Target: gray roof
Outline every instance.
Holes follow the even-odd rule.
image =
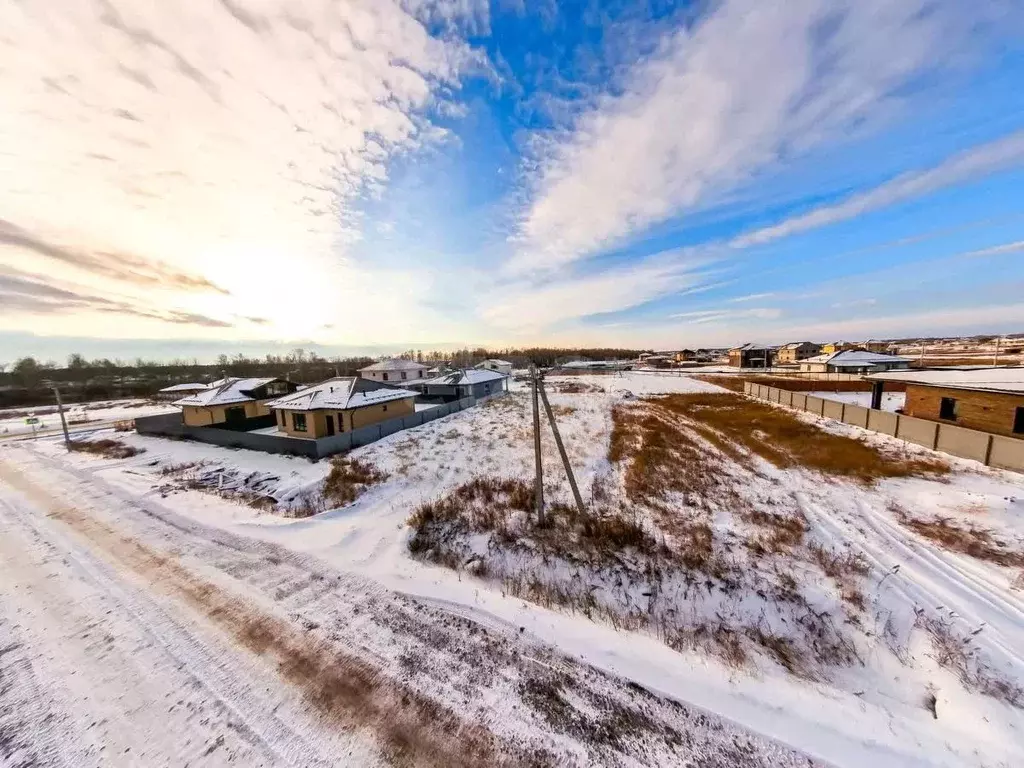
[[[212,406],[246,402],[255,400],[248,393],[261,386],[277,380],[275,377],[268,378],[249,378],[245,379],[231,378],[222,379],[212,383],[206,389],[176,401],[174,405],[189,406]]]
[[[396,358],[387,358],[360,369],[360,372],[395,371],[423,369],[428,367],[423,364],[408,360]]]
[[[164,393],[191,392],[195,392],[207,389],[208,385],[204,383],[192,382],[194,383],[182,383],[168,386],[159,390],[159,392]]]
[[[910,363],[911,359],[886,354],[857,350],[848,350],[821,355],[803,360],[802,363],[825,363],[839,367],[860,367],[890,363]]]
[[[506,374],[491,370],[475,369],[461,369],[421,382],[422,386],[439,385],[453,386],[460,385],[470,385],[507,378]]]
[[[268,408],[275,409],[309,411],[325,409],[342,410],[358,408],[403,399],[416,397],[417,393],[409,390],[387,387],[374,387],[373,383],[357,377],[337,377],[281,397],[267,403]]]
[[[771,349],[768,345],[753,343],[748,343],[741,346],[730,349],[729,351],[764,351]]]
[[[813,342],[805,341],[800,342],[794,342],[788,343],[782,346],[781,349],[797,349],[803,345],[820,346]]]

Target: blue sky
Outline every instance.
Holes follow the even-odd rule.
[[[5,37],[0,87],[14,99],[0,120],[6,188],[0,198],[0,361],[34,351],[56,358],[72,350],[208,357],[223,351],[307,344],[337,351],[461,345],[613,345],[662,348],[740,343],[1024,331],[1024,7],[1009,0],[972,4],[949,0],[727,0],[703,3],[408,0],[404,2],[224,2],[182,12],[125,1],[76,0],[63,20],[0,0],[0,25],[17,33]]]

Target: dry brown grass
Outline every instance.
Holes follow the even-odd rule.
[[[1024,708],[1024,688],[1015,682],[1005,678],[980,659],[973,640],[981,629],[970,631],[958,630],[952,623],[939,617],[927,615],[923,610],[918,610],[916,626],[924,630],[931,640],[932,656],[938,665],[953,673],[968,691],[976,691],[1018,708]]]
[[[465,564],[467,552],[461,544],[467,534],[492,533],[498,543],[514,547],[529,539],[531,545],[547,553],[574,559],[581,558],[602,560],[628,549],[649,553],[660,551],[661,546],[637,517],[623,513],[593,512],[579,513],[575,506],[557,503],[549,504],[546,509],[547,524],[539,528],[533,521],[534,496],[532,486],[520,479],[481,476],[459,486],[442,498],[426,502],[417,508],[407,522],[415,531],[408,544],[411,554],[457,569]]]
[[[804,467],[830,475],[849,478],[868,483],[885,478],[943,475],[949,471],[948,464],[940,460],[910,455],[899,457],[887,456],[874,447],[855,439],[830,433],[799,419],[791,412],[731,394],[700,393],[671,395],[657,400],[658,407],[682,417],[703,428],[702,434],[713,433],[780,468]]]
[[[744,383],[748,382],[796,392],[832,391],[837,392],[871,392],[871,383],[863,381],[833,381],[792,376],[774,376],[761,374],[707,375],[699,375],[698,378],[732,391],[742,394],[744,390]],[[905,392],[906,384],[897,382],[887,382],[885,388],[886,392]]]
[[[801,514],[789,515],[768,513],[754,508],[740,511],[740,517],[750,524],[757,526],[765,531],[752,538],[745,541],[745,545],[756,554],[762,555],[767,553],[786,554],[801,544],[808,529],[807,519]]]
[[[941,517],[931,520],[924,520],[912,517],[900,507],[890,507],[900,522],[918,534],[952,551],[1008,567],[1024,567],[1024,552],[1015,551],[993,538],[992,531],[971,524],[959,525],[947,517]]]
[[[72,441],[68,444],[71,451],[95,454],[108,459],[123,459],[132,457],[144,452],[145,450],[128,445],[118,440],[106,439],[91,441]]]
[[[343,506],[351,503],[371,486],[385,481],[388,475],[371,464],[355,459],[344,457],[335,457],[331,463],[331,469],[324,483],[322,495],[325,500],[337,506]]]

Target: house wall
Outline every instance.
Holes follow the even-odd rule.
[[[908,383],[903,411],[910,416],[1013,437],[1024,437],[1013,433],[1015,409],[1024,406],[1024,394],[995,393],[961,390],[919,385]],[[939,419],[941,399],[945,397],[956,399],[958,406],[958,418],[954,421]]]
[[[278,409],[277,414],[285,413],[285,422],[283,428],[278,415],[278,429],[289,436],[307,438],[319,438],[327,436],[327,415],[334,416],[336,433],[347,432],[394,418],[401,418],[415,413],[415,398],[409,397],[399,400],[342,411],[326,410],[304,411],[289,411]],[[298,431],[293,428],[293,413],[300,413],[306,416],[306,431]]]
[[[227,408],[243,406],[247,418],[252,418],[269,415],[270,411],[266,406],[265,402],[250,401],[245,403],[230,404],[222,406],[183,406],[183,421],[188,426],[208,426],[223,423],[227,420],[225,412]]]
[[[391,384],[400,383],[404,381],[416,381],[425,379],[426,366],[420,369],[401,371],[363,371],[359,372],[359,377],[375,381],[385,382]],[[388,378],[384,379],[384,374],[387,374]],[[406,378],[401,378],[404,373]]]

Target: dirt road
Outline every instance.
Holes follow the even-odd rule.
[[[696,759],[703,765],[809,765],[807,758],[703,712],[660,697],[584,665],[497,621],[486,625],[388,591],[372,581],[334,570],[305,555],[207,528],[170,512],[155,498],[138,500],[99,479],[18,446],[0,453],[0,765],[58,765],[299,765],[681,764]]]

